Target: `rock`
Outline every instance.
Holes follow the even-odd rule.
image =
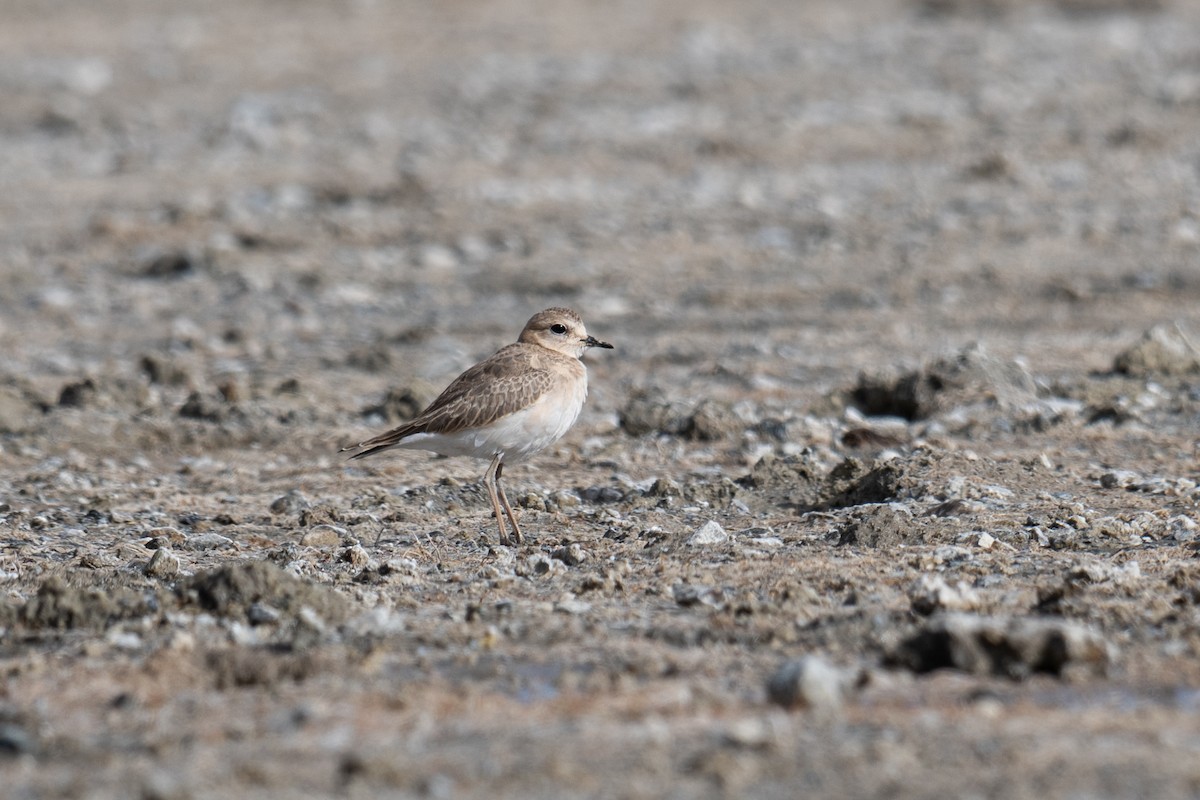
[[[299,517],[299,525],[303,527],[309,527],[341,521],[340,512],[336,506],[322,503],[313,505],[302,510]]]
[[[159,547],[153,554],[144,568],[144,574],[149,577],[161,579],[170,579],[179,575],[181,567],[179,558],[166,547]]]
[[[1145,332],[1138,342],[1116,356],[1113,366],[1113,372],[1134,376],[1145,377],[1156,375],[1186,375],[1200,372],[1200,350],[1177,322],[1156,325]]]
[[[313,527],[303,534],[299,542],[301,546],[323,549],[333,548],[340,544],[342,536],[346,533],[345,529],[327,524],[322,524]]]
[[[578,507],[582,501],[579,495],[572,491],[566,490],[558,490],[553,492],[550,498],[553,504],[562,509]]]
[[[896,416],[912,421],[926,419],[940,412],[964,405],[986,401],[1009,407],[1024,406],[1037,399],[1037,389],[1034,379],[1025,367],[1019,363],[1002,361],[991,356],[979,344],[972,344],[952,356],[938,359],[917,370],[893,378],[863,375],[849,393],[849,403],[868,416]]]
[[[183,545],[187,549],[198,551],[229,548],[234,546],[234,541],[230,538],[216,533],[206,532],[187,537]]]
[[[922,576],[909,593],[909,598],[912,609],[915,613],[927,616],[939,611],[975,611],[981,606],[981,599],[978,593],[970,586],[961,580],[953,586],[949,585],[941,575],[926,574]]]
[[[994,675],[1020,680],[1038,672],[1061,676],[1073,672],[1104,676],[1116,650],[1098,632],[1079,624],[1059,619],[1025,618],[993,618],[960,613],[951,613],[933,617],[918,631],[906,639],[888,655],[888,663],[922,673],[942,668],[953,668],[979,675]]]
[[[436,396],[436,391],[432,384],[421,380],[404,387],[394,387],[388,390],[380,402],[362,409],[362,416],[381,416],[390,424],[406,421],[416,417]]]
[[[525,509],[544,512],[548,510],[546,498],[536,492],[531,492],[525,493],[518,498],[517,504],[520,508]]]
[[[178,386],[186,385],[191,381],[191,377],[187,369],[176,362],[161,354],[145,354],[139,358],[139,369],[151,383]]]
[[[653,483],[647,491],[645,496],[657,498],[678,497],[682,496],[684,490],[682,486],[670,478],[664,477],[659,477]]]
[[[54,629],[63,630],[75,628],[101,629],[115,621],[143,616],[153,611],[143,593],[116,586],[107,589],[70,586],[59,576],[51,576],[42,583],[35,596],[29,599],[19,610],[17,620],[29,629]]]
[[[0,727],[0,756],[15,756],[35,753],[37,749],[34,737],[21,725],[11,722],[1,722]]]
[[[296,616],[305,607],[309,608],[324,621],[334,623],[344,620],[351,607],[350,602],[336,591],[299,578],[266,561],[247,561],[202,572],[181,582],[176,591],[185,605],[193,605],[220,617],[245,620],[249,618],[249,609],[255,604],[267,604],[285,614]]]
[[[589,486],[583,492],[583,499],[592,503],[612,503],[621,501],[624,497],[624,493],[618,488],[611,486]]]
[[[865,506],[858,510],[837,533],[837,545],[842,546],[855,546],[867,548],[892,550],[910,543],[924,541],[923,531],[906,507],[888,504]]]
[[[269,509],[272,514],[280,515],[287,514],[298,514],[309,507],[309,501],[307,497],[297,489],[292,489],[285,494],[277,498],[270,504]]]
[[[370,556],[367,550],[357,543],[344,549],[339,556],[340,560],[360,569],[366,567],[370,561]]]
[[[562,562],[556,560],[544,553],[536,553],[525,560],[517,562],[514,569],[516,575],[520,577],[530,577],[541,576],[557,572],[562,572],[565,568]]]
[[[250,624],[255,626],[269,624],[273,624],[279,621],[281,617],[280,611],[267,603],[260,602],[256,602],[251,604],[247,610],[247,619]]]
[[[742,428],[741,422],[728,404],[712,400],[705,400],[700,403],[689,417],[684,433],[687,438],[702,441],[715,441],[736,435]]]
[[[551,558],[558,560],[569,566],[576,566],[584,562],[590,557],[588,552],[578,543],[573,543],[565,547],[561,547],[555,550],[551,554]]]
[[[210,422],[219,422],[228,416],[229,408],[222,398],[218,399],[197,391],[192,391],[178,411],[180,417]]]
[[[713,546],[725,543],[729,540],[729,535],[720,524],[713,520],[709,520],[692,534],[686,541],[687,546],[700,547]]]
[[[37,418],[41,416],[39,409],[21,392],[9,387],[0,387],[0,433],[22,433],[31,429]]]
[[[592,605],[588,602],[573,598],[565,598],[554,603],[554,611],[570,615],[581,615],[590,612]]]
[[[90,377],[82,380],[69,383],[63,386],[59,394],[57,404],[61,407],[83,407],[89,404],[96,395],[97,389],[95,382]]]
[[[684,435],[693,422],[685,404],[668,401],[660,391],[642,390],[632,394],[624,406],[618,413],[620,427],[630,436],[641,436],[649,434]]]
[[[809,709],[821,715],[836,715],[843,706],[846,680],[842,672],[818,656],[806,656],[797,660],[787,662],[776,671],[767,682],[767,693],[770,701],[787,709]]]
[[[1116,488],[1133,489],[1136,485],[1142,481],[1142,477],[1138,473],[1128,470],[1115,470],[1104,473],[1100,478],[1100,483],[1103,488],[1109,489]]]
[[[179,529],[170,526],[154,527],[146,532],[146,536],[150,538],[149,547],[172,545],[181,545],[188,539]]]
[[[679,583],[672,586],[672,597],[677,604],[683,607],[689,607],[702,604],[715,607],[720,605],[720,600],[717,593],[712,587],[686,583]]]
[[[662,392],[651,390],[642,390],[631,395],[625,406],[618,412],[619,424],[628,435],[639,436],[650,434],[676,436],[702,441],[714,441],[734,435],[743,428],[741,422],[728,404],[713,400],[705,400],[691,409],[687,404],[668,400]]]
[[[137,270],[141,277],[156,279],[175,278],[184,276],[194,271],[198,264],[198,259],[185,251],[172,251],[155,254],[144,260]]]

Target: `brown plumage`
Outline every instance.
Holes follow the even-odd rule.
[[[586,370],[579,359],[589,347],[613,347],[588,335],[579,314],[567,308],[550,308],[532,316],[516,341],[462,373],[415,419],[386,433],[341,449],[362,450],[350,458],[363,458],[394,447],[426,449],[446,455],[467,455],[492,460],[485,478],[500,531],[500,542],[509,542],[501,517],[501,503],[518,543],[524,539],[500,482],[503,463],[523,460],[560,438],[574,423],[587,395]]]

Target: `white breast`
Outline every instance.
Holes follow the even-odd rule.
[[[453,434],[419,433],[406,438],[398,447],[427,450],[451,456],[466,455],[489,460],[498,452],[503,454],[505,463],[512,463],[526,459],[561,438],[577,421],[587,394],[586,371],[576,379],[564,381],[558,388],[543,395],[534,403],[526,408],[500,418],[487,426],[458,432]]]

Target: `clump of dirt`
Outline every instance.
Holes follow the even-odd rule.
[[[84,587],[72,586],[62,576],[52,576],[43,581],[36,594],[19,607],[0,602],[0,625],[17,624],[29,630],[102,629],[119,620],[141,617],[154,612],[156,605],[152,597],[122,586],[99,587],[93,586]]]
[[[870,548],[891,549],[918,542],[924,541],[923,529],[915,522],[912,514],[905,509],[883,505],[866,507],[861,513],[857,513],[837,532],[837,544],[843,546],[851,545]]]
[[[210,650],[204,654],[204,663],[211,675],[217,689],[226,689],[236,687],[270,687],[284,681],[299,682],[318,671],[321,659],[310,649],[303,649],[293,652],[289,650],[279,651],[264,647],[244,648],[233,647]]]
[[[695,405],[669,400],[662,392],[643,389],[633,393],[618,413],[619,422],[622,429],[631,436],[658,435],[674,436],[697,441],[713,441],[729,437],[741,430],[742,424],[729,405],[709,398]]]
[[[297,578],[267,561],[248,561],[202,572],[181,583],[177,591],[183,603],[197,606],[221,617],[247,619],[253,606],[267,606],[279,612],[295,615],[307,606],[325,621],[337,623],[345,619],[350,610],[350,602],[334,590]]]
[[[389,424],[397,424],[414,418],[436,398],[436,391],[432,384],[421,381],[402,387],[394,387],[388,390],[379,402],[364,407],[361,412],[364,417],[380,416]]]
[[[1156,325],[1145,332],[1139,341],[1116,356],[1113,366],[1114,372],[1132,376],[1171,375],[1177,376],[1200,373],[1200,350],[1178,323]]]
[[[902,486],[904,475],[903,465],[894,460],[880,462],[869,467],[858,458],[848,458],[828,470],[810,450],[798,455],[781,457],[769,454],[760,459],[748,474],[739,479],[738,484],[751,491],[749,496],[759,504],[793,509],[798,513],[816,510],[826,510],[866,504],[888,502],[896,497]]]
[[[871,416],[896,416],[912,421],[923,420],[950,409],[979,402],[996,403],[1003,406],[1034,399],[1036,395],[1036,386],[1033,378],[1023,365],[994,358],[978,345],[972,345],[949,357],[940,358],[918,369],[893,377],[885,375],[861,375],[857,384],[848,392],[850,405]]]
[[[922,673],[943,668],[953,668],[979,675],[994,675],[1021,681],[1035,673],[1062,675],[1068,671],[1103,676],[1114,655],[1113,648],[1100,634],[1080,624],[1057,619],[1015,618],[994,618],[952,613],[933,617],[919,630],[900,644],[889,656],[890,663]]]

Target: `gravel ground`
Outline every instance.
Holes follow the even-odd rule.
[[[0,9],[0,724],[0,783],[7,798],[428,797],[1197,797],[1200,785],[1200,6],[1181,0],[863,0],[856,2],[447,3],[100,0],[86,4],[9,0]],[[500,547],[481,482],[484,463],[412,452],[347,464],[336,449],[412,416],[462,369],[512,340],[534,311],[570,305],[616,350],[590,353],[591,398],[566,439],[504,476],[528,537],[520,548]]]

